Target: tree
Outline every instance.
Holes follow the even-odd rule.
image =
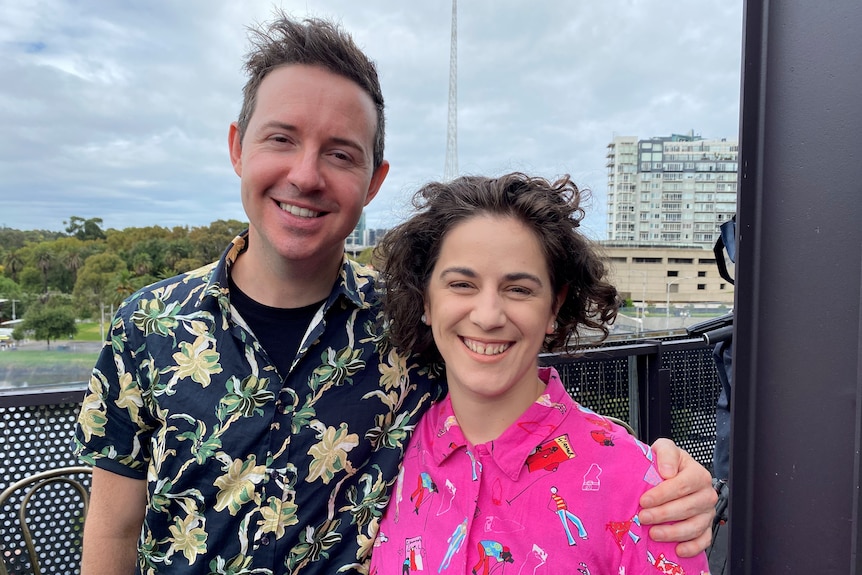
[[[18,282],[18,273],[24,268],[24,263],[20,255],[17,251],[10,251],[5,258],[5,266],[4,273],[14,281]]]
[[[20,305],[21,299],[21,290],[19,285],[10,278],[0,276],[0,300],[7,300],[0,303],[0,321],[18,318],[12,318],[13,310],[23,310]]]
[[[72,235],[80,240],[94,240],[105,239],[105,234],[101,228],[103,222],[103,218],[91,218],[87,219],[76,216],[71,216],[69,221],[64,223],[66,226],[65,230]]]
[[[117,294],[115,290],[115,280],[119,272],[128,271],[124,260],[114,253],[106,252],[88,257],[79,271],[73,292],[76,302],[81,306],[91,311],[96,310],[102,310],[106,304],[114,303],[117,299]]]
[[[373,256],[374,248],[372,247],[364,248],[359,254],[352,258],[359,263],[366,265],[374,265],[374,261]]]
[[[247,228],[247,224],[237,220],[218,220],[205,227],[196,227],[189,231],[189,239],[194,247],[194,253],[192,257],[201,261],[208,263],[218,259],[227,246],[234,237]]]
[[[35,339],[46,341],[49,349],[51,340],[74,336],[77,332],[75,313],[72,307],[67,304],[56,304],[50,300],[46,303],[39,303],[31,307],[25,315],[23,323],[15,330],[19,333],[15,337],[19,339],[20,332],[32,332]]]
[[[36,266],[42,275],[44,288],[43,293],[48,293],[48,273],[51,267],[54,256],[47,243],[41,243],[36,246],[34,257]]]

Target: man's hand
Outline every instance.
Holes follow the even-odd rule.
[[[642,495],[640,502],[642,509],[638,516],[642,524],[653,525],[649,533],[655,541],[679,541],[676,550],[679,557],[692,557],[706,549],[711,541],[711,529],[718,496],[712,486],[710,473],[686,452],[667,439],[661,438],[652,445],[659,473],[666,480]],[[677,522],[670,525],[658,525],[668,522]]]

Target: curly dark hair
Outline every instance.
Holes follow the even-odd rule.
[[[237,122],[240,142],[244,136],[255,107],[259,87],[265,77],[277,67],[295,64],[316,66],[353,81],[372,98],[377,114],[377,123],[373,149],[373,165],[375,169],[383,163],[385,127],[384,101],[375,64],[356,45],[350,35],[336,24],[317,18],[308,18],[301,21],[293,20],[281,10],[276,10],[274,19],[269,24],[249,28],[249,39],[252,46],[245,58],[244,68],[249,78],[243,89],[243,101]]]
[[[439,255],[444,236],[457,224],[480,215],[512,217],[523,223],[534,232],[545,255],[554,295],[558,295],[567,287],[567,295],[557,315],[557,329],[546,338],[543,350],[548,351],[564,348],[572,340],[576,346],[579,341],[578,326],[599,330],[603,340],[609,333],[607,325],[615,320],[620,301],[616,288],[606,280],[606,268],[595,246],[577,229],[585,214],[580,205],[583,193],[567,175],[553,182],[521,173],[512,173],[497,178],[465,176],[446,183],[436,182],[425,185],[414,196],[413,203],[416,213],[408,220],[389,231],[377,246],[375,253],[384,283],[383,310],[391,343],[402,352],[418,354],[431,362],[441,361],[430,328],[421,322],[427,285]]]

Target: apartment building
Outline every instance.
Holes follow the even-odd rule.
[[[706,139],[692,133],[642,139],[635,137],[615,137],[607,147],[608,184],[607,189],[607,239],[613,242],[629,242],[633,245],[666,245],[711,247],[718,236],[719,226],[736,212],[737,175],[738,171],[738,142],[734,139]]]

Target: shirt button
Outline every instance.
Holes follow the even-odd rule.
[[[263,536],[261,539],[261,544],[265,546],[268,546],[270,542],[270,540],[268,536]]]

